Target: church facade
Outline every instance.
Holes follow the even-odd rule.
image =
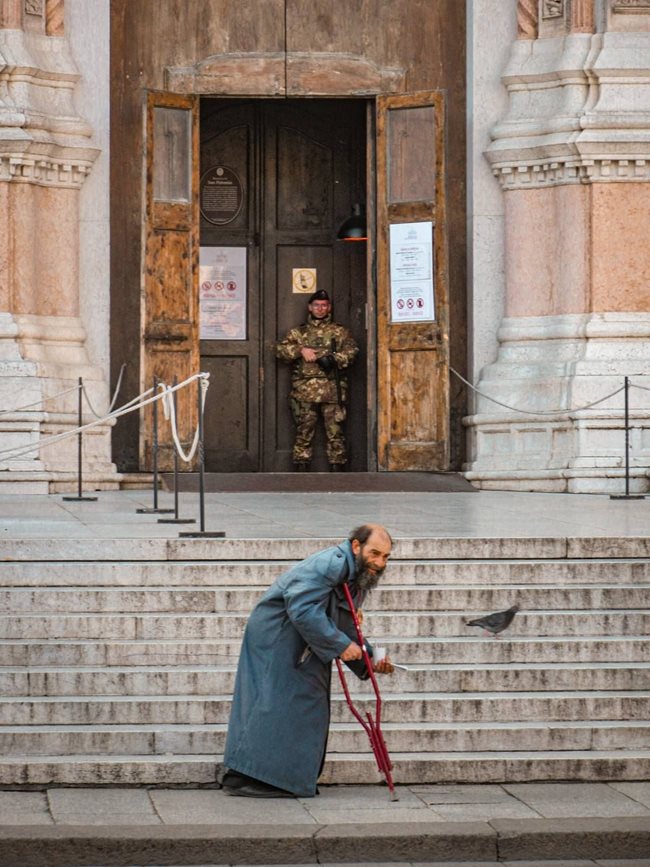
[[[288,371],[275,361],[272,343],[305,315],[307,291],[324,287],[333,299],[335,318],[349,328],[362,350],[351,377],[347,427],[352,471],[461,471],[477,487],[511,490],[620,493],[628,463],[630,490],[647,491],[650,431],[650,0],[350,0],[344,16],[332,0],[260,0],[256,2],[165,0],[0,0],[0,189],[3,225],[0,242],[0,491],[65,491],[76,483],[75,435],[81,395],[83,422],[98,421],[83,436],[84,484],[95,489],[118,488],[151,467],[152,421],[149,407],[111,420],[106,410],[136,398],[158,381],[181,381],[200,370],[211,374],[205,409],[206,469],[221,472],[276,472],[292,469]],[[196,424],[196,394],[188,388],[178,394],[181,436],[190,440]],[[362,242],[339,240],[339,228],[352,213],[365,222]],[[171,465],[172,444],[161,436],[161,467]]]

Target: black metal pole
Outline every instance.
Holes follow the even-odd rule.
[[[158,423],[158,408],[159,400],[153,400],[152,413],[152,462],[153,484],[153,508],[137,508],[135,513],[142,514],[171,513],[173,509],[162,509],[158,507],[158,488],[159,484],[158,463],[159,442]],[[158,395],[158,389],[159,381],[157,376],[153,376],[153,395],[155,399]]]
[[[172,437],[172,444],[174,455],[174,465],[173,469],[174,487],[174,518],[159,518],[157,523],[169,523],[188,524],[195,523],[195,519],[191,518],[184,519],[179,517],[179,472],[178,474],[179,464],[178,452]],[[174,418],[178,418],[177,407],[177,393],[175,390],[172,396],[174,411]],[[174,389],[177,385],[177,378],[175,375],[173,381]]]
[[[154,511],[158,511],[158,399],[153,402],[152,437],[152,458],[153,480],[153,507]],[[158,378],[154,375],[153,382],[153,395],[157,398],[158,388]]]
[[[205,531],[205,472],[204,449],[204,422],[203,411],[202,388],[202,381],[199,377],[197,381],[198,411],[198,447],[199,469],[200,518],[200,529],[203,534]]]
[[[174,448],[174,466],[173,470],[174,474],[174,515],[175,519],[179,519],[179,490],[178,467],[178,453],[176,448]],[[174,393],[174,404],[176,404],[176,393]]]
[[[200,376],[197,381],[198,387],[198,440],[199,484],[200,510],[200,530],[194,532],[180,533],[179,537],[195,538],[199,537],[220,538],[226,537],[225,531],[205,531],[205,471],[204,448],[204,419],[203,396],[203,386],[202,379]]]
[[[82,470],[83,434],[81,430],[83,423],[83,379],[80,375],[78,379],[78,436],[77,434],[78,444],[77,473],[78,475],[77,492],[77,496],[63,497],[62,499],[66,501],[96,501],[98,497],[84,497],[82,491]]]
[[[625,495],[610,495],[610,499],[628,499],[632,500],[645,499],[645,496],[641,494],[630,494],[630,463],[629,456],[630,444],[629,397],[629,378],[625,375],[624,382],[624,415],[625,437]]]
[[[630,493],[629,460],[629,380],[627,376],[625,376],[624,383],[624,412],[625,434],[625,493],[628,497]]]
[[[81,430],[83,422],[82,407],[83,385],[83,380],[81,376],[78,379],[78,438],[78,498],[82,498],[82,459],[83,437]]]

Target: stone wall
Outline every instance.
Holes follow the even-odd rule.
[[[99,153],[98,141],[76,102],[80,73],[72,49],[86,47],[84,72],[94,69],[107,80],[107,69],[102,72],[95,44],[102,38],[98,31],[76,27],[84,0],[68,0],[73,38],[66,34],[63,0],[0,0],[0,64],[3,69],[3,87],[0,105],[0,327],[0,482],[3,492],[17,488],[23,491],[65,490],[75,485],[76,449],[69,443],[44,447],[46,437],[69,430],[77,425],[77,393],[70,390],[82,375],[91,400],[100,413],[108,404],[106,371],[107,319],[96,314],[102,303],[101,270],[107,274],[106,257],[95,256],[98,246],[107,246],[107,221],[95,236],[95,249],[89,244],[88,215],[105,212],[108,189],[101,190],[101,177],[87,196],[82,193]],[[117,485],[110,457],[110,430],[106,425],[84,438],[85,476],[92,488]],[[89,352],[83,316],[93,324],[93,352]],[[108,97],[97,100],[95,112],[107,119]],[[1,451],[15,447],[35,449],[16,457]],[[87,92],[85,108],[97,96]],[[92,5],[96,11],[106,5],[100,0]]]
[[[486,156],[503,190],[505,225],[505,300],[496,359],[481,369],[475,413],[467,421],[473,450],[467,478],[482,487],[560,491],[621,492],[625,466],[622,392],[591,408],[582,408],[619,389],[628,375],[635,385],[630,392],[632,490],[647,491],[650,456],[650,381],[648,359],[650,355],[650,254],[647,241],[650,224],[650,4],[617,0],[539,0],[538,6],[519,0],[519,32],[502,78],[509,97],[507,111],[494,125]]]

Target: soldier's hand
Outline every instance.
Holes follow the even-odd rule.
[[[346,661],[358,660],[362,658],[362,650],[357,643],[353,641],[348,646],[340,655],[341,660]]]
[[[308,362],[312,363],[316,361],[316,352],[312,349],[308,347],[303,347],[301,350],[301,354],[304,360]]]
[[[363,612],[361,609],[357,609],[356,613],[358,622],[361,627],[363,624],[364,617]]]

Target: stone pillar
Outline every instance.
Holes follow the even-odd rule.
[[[95,409],[101,413],[108,405],[108,386],[103,372],[90,358],[80,314],[79,258],[80,192],[99,152],[91,143],[92,130],[75,110],[74,95],[79,76],[63,32],[63,0],[0,0],[0,67],[3,73],[3,96],[0,102],[0,410],[0,450],[38,445],[36,450],[14,459],[0,455],[0,494],[16,488],[27,493],[73,489],[76,476],[76,439],[45,447],[46,438],[77,427],[77,393],[56,396],[74,386],[81,375]],[[110,457],[110,427],[105,425],[94,429],[84,440],[84,479],[93,488],[117,487],[118,483]],[[95,419],[87,408],[85,422]]]
[[[650,126],[650,2],[643,0],[603,0],[596,33],[593,3],[580,0],[541,4],[540,39],[516,40],[503,79],[509,94],[509,108],[503,120],[495,126],[487,156],[502,187],[505,206],[506,298],[496,361],[482,368],[475,414],[468,421],[473,449],[467,477],[480,487],[556,491],[622,492],[624,467],[623,398],[620,393],[590,408],[581,408],[619,389],[625,376],[650,389]],[[647,491],[650,460],[650,391],[635,387],[631,392],[632,490]],[[489,400],[488,396],[514,408],[510,410]]]

